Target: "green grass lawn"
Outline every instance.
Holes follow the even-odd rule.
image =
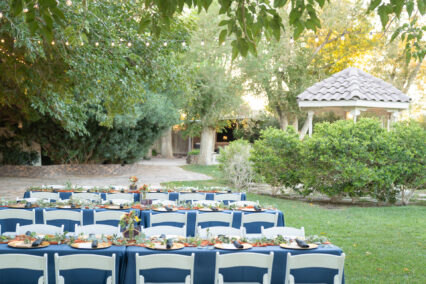
[[[328,206],[334,209],[322,206],[304,202],[283,199],[248,193],[248,200],[258,200],[262,204],[273,205],[284,213],[286,226],[305,227],[306,235],[325,235],[336,245],[340,247],[346,253],[345,270],[346,283],[426,283],[426,207],[422,206],[365,207],[340,207]],[[207,181],[185,182],[177,182],[167,183],[171,185],[186,186],[192,185],[199,186],[226,186],[227,184],[217,166],[184,166],[184,169],[210,175],[214,179]]]

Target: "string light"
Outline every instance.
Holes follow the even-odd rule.
[[[315,42],[319,42],[319,39],[317,35],[315,38]]]
[[[84,42],[81,42],[80,45],[83,46],[84,44]]]
[[[29,12],[28,11],[28,8],[24,8],[23,11],[25,13]]]
[[[51,45],[55,45],[55,42],[53,41],[52,40]]]
[[[112,41],[111,46],[114,47],[115,45],[114,41],[113,43]]]
[[[1,43],[4,43],[6,41],[3,39],[1,39]]]
[[[0,14],[0,20],[3,16],[3,13],[1,11]]]
[[[223,43],[220,45],[224,46],[225,44],[225,42],[221,42]]]
[[[41,44],[41,41],[39,40],[36,42],[39,44]]]
[[[130,43],[129,41],[127,44],[128,47],[131,47],[132,45],[131,41]]]
[[[165,48],[167,46],[167,42],[164,42],[163,45]]]
[[[369,39],[371,40],[373,37],[373,33],[371,31],[369,34]]]
[[[345,40],[345,36],[343,34],[340,39],[343,41]]]
[[[293,37],[290,37],[290,43],[294,43],[294,41]]]
[[[66,40],[65,45],[68,46],[69,44],[68,40],[67,42]]]
[[[186,45],[185,41],[183,41],[182,44],[183,47],[187,46]]]
[[[39,7],[37,3],[35,4],[34,4],[33,8],[36,9],[40,8]]]
[[[205,44],[204,40],[202,40],[201,43],[202,46],[206,45]]]
[[[151,43],[147,42],[145,44],[148,48],[150,44]]]
[[[67,0],[66,3],[67,6],[71,6],[72,5],[72,1],[71,0]]]
[[[98,41],[97,43],[96,41],[95,46],[98,47],[99,45]]]

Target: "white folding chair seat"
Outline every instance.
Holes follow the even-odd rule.
[[[214,194],[214,200],[217,201],[241,201],[241,194],[231,193],[227,193],[225,194]]]
[[[184,227],[168,226],[157,226],[145,228],[142,229],[142,232],[148,237],[159,236],[163,234],[167,236],[179,236],[186,237],[186,225],[182,226]]]
[[[7,209],[3,210],[0,210],[0,219],[20,219],[27,220],[31,221],[32,224],[35,224],[35,210],[12,209],[11,209]],[[11,233],[15,233],[16,229],[15,228],[15,232],[8,232]],[[21,222],[17,222],[18,225]],[[1,232],[4,233],[6,232]]]
[[[206,228],[201,228],[199,225],[197,228],[197,235],[202,238],[213,238],[218,236],[221,235],[232,237],[236,237],[245,238],[245,227],[237,228],[222,226],[218,226]]]
[[[216,256],[215,279],[215,284],[232,283],[236,282],[225,282],[222,274],[218,271],[223,268],[244,267],[252,267],[263,268],[267,269],[267,273],[264,274],[262,284],[271,284],[272,263],[273,264],[274,253],[270,251],[270,254],[252,253],[244,253],[244,252],[225,254],[220,254],[217,251]],[[251,283],[258,283],[256,282],[248,282]]]
[[[99,202],[101,199],[101,195],[96,193],[78,193],[72,192],[71,198],[74,200],[82,200],[82,201],[86,200],[95,201]]]
[[[176,205],[176,201],[170,200],[162,200],[158,199],[160,200],[152,200],[152,205],[157,205],[170,206],[174,206]]]
[[[110,194],[106,194],[106,200],[127,200],[129,202],[134,202],[134,194],[132,193],[114,193]]]
[[[179,193],[178,199],[181,201],[188,201],[201,200],[205,200],[206,198],[206,194],[204,193]]]
[[[195,257],[193,252],[190,256],[175,254],[152,254],[144,256],[140,256],[137,252],[135,256],[136,270],[136,284],[146,284],[144,277],[140,274],[140,270],[145,270],[159,268],[176,269],[189,270],[189,275],[186,276],[184,284],[193,284],[194,274],[194,263]],[[179,283],[177,282],[173,282],[174,284]]]
[[[198,213],[196,214],[196,218],[195,227],[199,227],[199,223],[210,222],[219,222],[228,223],[230,228],[232,226],[233,218],[233,212],[229,213],[217,212],[210,212],[206,213]],[[214,226],[210,226],[208,227],[212,227]]]
[[[119,222],[121,218],[126,212],[115,210],[98,211],[94,210],[93,215],[94,213],[94,224],[97,224],[98,222],[112,220],[117,221]]]
[[[93,224],[95,225],[89,225],[81,226],[75,225],[75,230],[74,234],[77,235],[83,234],[84,235],[88,235],[92,234],[99,235],[111,236],[115,235],[119,235],[121,234],[120,227],[118,226],[114,226],[98,224]]]
[[[220,202],[213,200],[197,200],[192,202],[192,205],[197,206],[219,206],[220,204]]]
[[[64,232],[64,224],[60,227],[51,225],[42,224],[38,224],[26,225],[22,226],[18,223],[16,229],[16,234],[18,235],[22,235],[29,231],[34,232],[38,234],[42,234],[46,235],[46,234],[50,235],[63,234]]]
[[[291,253],[287,253],[287,259],[285,279],[285,284],[294,284],[295,280],[293,275],[291,275],[291,269],[314,268],[312,267],[319,268],[335,269],[339,272],[335,275],[333,284],[342,284],[345,255],[344,252],[339,256],[328,254],[309,254],[291,255]]]
[[[77,222],[81,225],[83,224],[83,213],[82,211],[62,210],[49,210],[43,209],[43,214],[44,224],[47,224],[48,221],[57,220],[69,220]]]
[[[169,200],[169,193],[153,192],[147,192],[146,195],[146,199],[155,200]]]
[[[0,269],[25,269],[32,270],[43,271],[43,275],[38,280],[38,284],[48,284],[48,256],[46,252],[43,256],[37,256],[26,254],[0,254]]]
[[[304,227],[299,228],[301,229],[290,227],[273,227],[265,229],[262,225],[261,229],[262,237],[267,237],[265,238],[273,239],[280,235],[284,237],[293,238],[304,238],[305,234]]]
[[[36,192],[30,191],[30,198],[43,199],[52,199],[58,201],[60,200],[60,195],[59,193],[51,192]]]
[[[153,227],[153,224],[169,222],[179,223],[183,223],[186,227],[187,223],[187,212],[183,213],[165,212],[164,213],[160,213],[156,214],[150,213],[149,227]]]
[[[243,201],[239,200],[241,201],[230,202],[229,205],[231,205],[237,207],[254,206],[259,205],[259,203],[257,200],[256,202],[252,201],[245,200]]]
[[[116,280],[115,263],[116,255],[113,253],[111,257],[92,254],[79,254],[60,256],[56,252],[54,256],[55,262],[55,272],[56,284],[65,284],[65,280],[63,276],[59,275],[61,270],[82,269],[91,269],[111,271],[111,276],[107,277],[106,284],[115,284]],[[96,279],[91,279],[95,282],[96,282]]]

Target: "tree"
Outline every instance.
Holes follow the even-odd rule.
[[[232,35],[236,38],[232,42],[234,59],[240,54],[246,56],[249,51],[255,55],[257,46],[262,37],[263,32],[269,39],[274,38],[279,39],[284,28],[283,21],[279,13],[279,9],[285,9],[290,11],[288,22],[294,29],[293,33],[296,40],[305,29],[316,31],[316,29],[321,27],[321,22],[317,14],[324,5],[326,0],[280,0],[276,1],[264,0],[260,2],[252,0],[219,0],[220,8],[218,13],[227,17],[218,25],[223,26],[219,42]],[[383,28],[385,31],[389,22],[396,18],[401,18],[402,13],[405,9],[409,19],[395,32],[396,36],[402,34],[402,40],[407,42],[405,52],[409,58],[414,57],[418,59],[424,57],[425,47],[421,45],[424,27],[413,27],[412,17],[417,20],[419,13],[422,17],[426,11],[426,5],[424,1],[404,0],[389,1],[385,0],[371,0],[368,11],[375,11],[380,17]],[[195,8],[200,13],[203,9],[207,12],[213,1],[209,0],[172,0],[166,1],[149,0],[139,3],[140,9],[128,13],[139,20],[139,31],[149,30],[152,34],[157,35],[168,28],[176,15],[181,15],[185,8]],[[25,1],[21,0],[11,0],[10,14],[18,18],[25,14],[25,19],[32,32],[42,34],[50,42],[53,37],[53,22],[58,23],[65,27],[66,4],[62,2],[50,1],[41,1],[35,6],[36,2],[32,0]],[[81,9],[84,14],[93,5],[98,3],[83,1]],[[120,13],[126,14],[126,10]],[[26,13],[22,12],[26,9]]]

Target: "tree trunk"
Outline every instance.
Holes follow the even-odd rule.
[[[161,154],[163,158],[173,158],[172,138],[172,130],[173,129],[169,128],[163,134],[161,138]]]
[[[214,145],[215,129],[210,127],[204,127],[201,134],[200,148],[200,152],[198,162],[199,165],[208,165],[212,164],[212,154],[214,150]]]
[[[297,134],[298,130],[298,119],[297,115],[295,115],[293,123],[293,126]]]
[[[287,129],[288,125],[288,118],[286,114],[282,114],[282,112],[279,116],[279,121],[280,129],[284,130],[285,131]]]

